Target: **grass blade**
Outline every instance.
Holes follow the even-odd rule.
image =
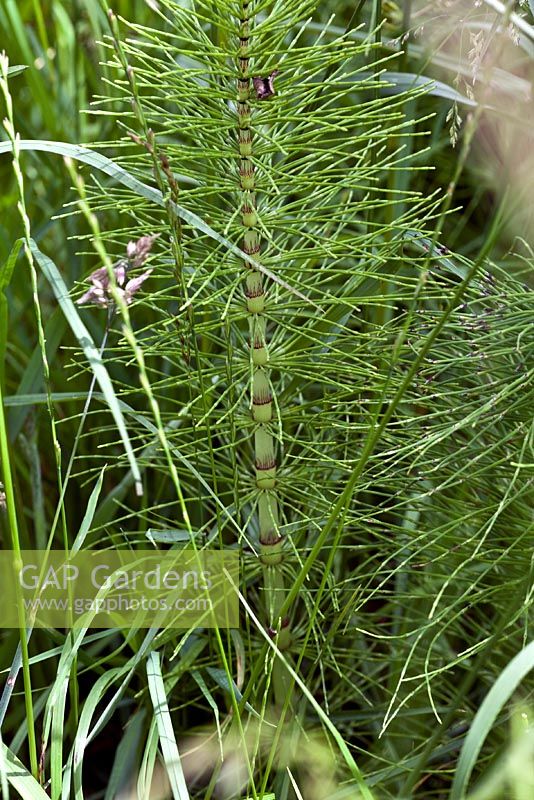
[[[206,669],[207,672],[214,681],[221,689],[228,694],[233,694],[236,699],[237,703],[239,703],[243,700],[243,696],[233,680],[229,679],[224,669],[207,666]],[[244,706],[246,710],[259,720],[264,721],[261,715],[251,706],[249,702],[245,702]],[[270,726],[271,726],[271,723],[265,723]]]
[[[173,794],[174,800],[189,800],[189,795],[182,768],[181,761],[175,737],[167,701],[158,652],[152,651],[148,657],[147,662],[147,674],[149,690],[154,709],[162,752]]]
[[[86,356],[97,381],[106,399],[107,404],[117,425],[136,485],[136,494],[142,495],[142,483],[139,468],[130,441],[123,415],[118,402],[106,368],[89,332],[82,321],[74,304],[70,297],[66,286],[54,262],[40,251],[35,242],[31,239],[31,250],[50,284],[65,316],[71,328]]]
[[[483,744],[495,720],[522,680],[534,667],[534,643],[533,641],[511,660],[492,687],[482,703],[474,719],[464,743],[459,759],[450,794],[449,800],[461,800],[465,797],[469,780],[473,769]]]
[[[473,107],[477,107],[477,102],[462,94],[452,87],[443,82],[421,74],[401,72],[387,71],[380,73],[376,78],[381,82],[386,82],[390,84],[389,86],[381,86],[380,91],[385,94],[394,94],[403,93],[412,89],[425,89],[431,95],[451,100],[455,102]],[[358,79],[363,78],[374,78],[375,76],[370,72],[358,73]]]
[[[2,741],[1,732],[0,730],[0,787],[2,795],[2,800],[8,800],[9,796],[9,789],[7,775],[7,767],[5,763],[3,751],[1,748]]]
[[[0,739],[0,756],[3,766],[3,773],[9,782],[18,794],[23,800],[50,800],[49,797],[41,787],[38,782],[26,769],[22,763],[6,745]]]
[[[27,65],[15,65],[8,68],[8,75],[9,77],[13,77],[23,72],[28,68]]]
[[[114,800],[129,783],[130,778],[137,768],[137,755],[142,736],[146,713],[144,709],[134,714],[128,722],[123,736],[117,748],[104,800]]]
[[[92,491],[80,528],[70,551],[72,556],[78,552],[82,547],[88,532],[92,523],[102,486],[106,467],[103,467],[101,471],[96,484]]]

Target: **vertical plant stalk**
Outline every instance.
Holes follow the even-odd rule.
[[[282,539],[279,526],[279,498],[276,488],[277,476],[276,445],[271,426],[273,411],[273,400],[270,377],[266,316],[266,293],[262,273],[245,260],[245,295],[249,320],[249,343],[253,372],[251,406],[254,425],[254,474],[258,496],[257,500],[260,555],[263,565],[266,602],[270,632],[277,637],[277,645],[283,650],[290,645],[290,634],[287,618],[281,619],[280,610],[286,596],[281,566],[283,559]],[[256,205],[256,190],[250,103],[251,81],[250,71],[251,7],[249,0],[241,0],[240,7],[237,100],[240,200],[243,233],[242,250],[256,261],[260,258],[261,243]]]
[[[51,395],[50,370],[46,350],[46,342],[39,300],[37,271],[30,245],[31,235],[31,227],[29,218],[27,214],[24,193],[24,179],[20,163],[20,138],[15,129],[14,123],[13,104],[8,82],[8,59],[3,52],[0,56],[0,87],[5,100],[7,115],[2,123],[11,143],[13,154],[12,164],[16,182],[19,200],[17,205],[23,227],[23,249],[30,268],[30,274],[34,308],[36,319],[38,338],[41,354],[44,381],[56,469],[58,485],[61,491],[62,483],[62,475],[61,466],[62,452],[57,433],[54,411]],[[61,510],[62,533],[65,550],[68,551],[68,536],[66,514],[64,505]]]
[[[6,114],[3,125],[12,146],[13,154],[13,167],[19,199],[18,208],[23,227],[23,248],[29,265],[33,298],[43,369],[58,485],[62,487],[61,462],[61,450],[57,434],[51,395],[49,366],[46,353],[46,345],[39,301],[37,274],[30,246],[31,232],[24,197],[24,181],[19,159],[20,154],[19,137],[15,130],[13,104],[8,81],[9,60],[3,51],[0,55],[0,90],[5,100]],[[22,663],[30,761],[32,775],[38,780],[39,772],[29,657],[27,624],[22,590],[17,581],[17,599]],[[3,405],[3,396],[0,386],[0,453],[11,537],[11,542],[16,570],[22,566],[21,550],[9,449],[7,428]],[[63,526],[63,539],[65,550],[68,545],[67,526],[64,506],[61,515]]]
[[[29,636],[23,595],[20,583],[15,581],[16,586],[17,604],[24,688],[25,706],[27,722],[29,755],[32,775],[37,779],[39,772],[37,754],[37,744],[34,719],[28,644]],[[0,384],[0,457],[5,495],[5,503],[8,516],[15,572],[19,571],[22,566],[22,560],[14,490],[12,476],[6,421],[4,411],[4,402],[2,389]],[[14,679],[10,672],[9,677]]]

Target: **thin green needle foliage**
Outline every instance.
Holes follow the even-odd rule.
[[[103,359],[132,446],[129,460],[120,433],[99,392],[86,407],[84,393],[62,384],[44,394],[12,357],[5,370],[10,412],[48,402],[62,410],[55,421],[60,442],[77,432],[68,484],[90,494],[90,515],[78,518],[66,490],[65,512],[87,547],[183,546],[184,542],[241,552],[240,631],[120,631],[102,639],[57,636],[49,655],[30,665],[48,675],[60,651],[60,674],[43,704],[45,725],[44,781],[51,774],[53,797],[82,796],[87,746],[118,718],[127,744],[129,715],[137,712],[132,767],[143,793],[158,770],[158,746],[179,797],[381,798],[447,798],[467,730],[498,677],[532,637],[532,534],[533,388],[531,297],[528,282],[533,256],[524,242],[511,253],[513,276],[489,258],[507,212],[505,200],[472,259],[450,251],[441,240],[452,225],[455,198],[432,188],[424,151],[431,113],[425,81],[398,81],[392,94],[380,75],[398,76],[398,56],[382,48],[381,3],[369,4],[372,25],[355,27],[365,16],[359,4],[346,29],[314,0],[157,0],[143,18],[100,4],[104,84],[90,106],[92,120],[102,119],[102,141],[80,152],[83,191],[53,224],[77,226],[77,247],[90,270],[119,261],[131,243],[154,234],[150,278],[108,326],[105,311],[89,304],[78,311],[95,342],[108,333]],[[470,782],[483,775],[507,740],[506,709],[499,707],[469,764]],[[90,385],[90,372],[76,340],[68,338],[61,353],[64,374],[75,387]],[[80,725],[65,720],[65,703],[74,665],[80,685],[86,671],[93,681],[80,702]],[[448,177],[456,187],[469,154],[470,137]],[[71,145],[39,142],[34,149],[73,153]],[[136,497],[133,462],[143,478],[144,497]],[[86,274],[67,284],[77,299]],[[53,497],[45,505],[47,520],[57,513]],[[11,706],[6,719],[15,729],[17,717]],[[6,758],[17,755],[4,735]]]

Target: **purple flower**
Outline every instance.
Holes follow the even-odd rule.
[[[142,266],[146,260],[152,248],[154,242],[159,236],[159,234],[145,235],[136,241],[130,241],[127,246],[127,256],[128,260],[134,268]]]
[[[143,236],[137,241],[130,241],[127,246],[127,261],[121,260],[113,269],[117,286],[117,290],[127,305],[131,303],[134,295],[151,273],[152,268],[138,276],[126,281],[128,271],[132,267],[136,268],[142,266],[150,253],[153,243],[160,234]],[[110,283],[110,277],[106,267],[101,267],[93,272],[88,279],[92,285],[88,291],[77,300],[77,304],[86,304],[90,303],[105,307],[113,303]]]
[[[106,268],[100,268],[92,273],[89,280],[92,284],[91,288],[81,297],[77,301],[78,304],[84,304],[91,303],[105,307],[113,302],[110,286],[110,279]],[[114,270],[117,286],[117,290],[128,305],[132,302],[133,297],[142,284],[154,270],[150,269],[140,275],[131,279],[124,284],[126,276],[126,266],[125,262],[121,262]]]

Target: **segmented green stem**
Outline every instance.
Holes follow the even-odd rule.
[[[283,556],[279,522],[279,500],[276,488],[277,478],[276,445],[271,426],[273,414],[273,401],[269,369],[269,357],[265,311],[267,301],[263,275],[245,260],[245,294],[250,323],[250,346],[253,371],[251,407],[254,425],[254,471],[258,497],[258,520],[261,558],[264,565],[264,577],[270,628],[277,633],[278,647],[286,647],[291,643],[287,620],[280,620],[279,612],[285,596],[283,578],[280,568]],[[251,84],[250,71],[251,1],[241,0],[240,14],[237,96],[238,138],[240,166],[241,216],[244,231],[242,249],[256,260],[260,259],[261,244],[257,214],[255,172],[250,100]]]

